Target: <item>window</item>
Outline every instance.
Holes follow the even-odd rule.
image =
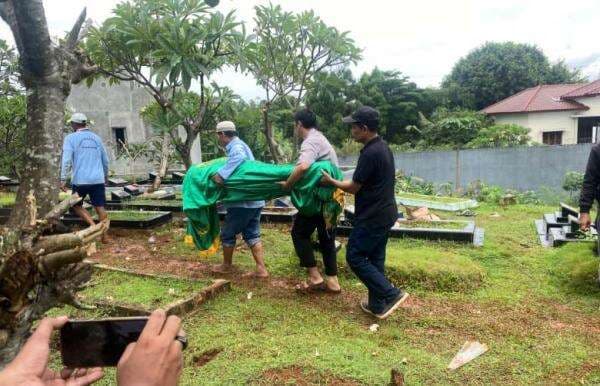
[[[547,145],[562,145],[562,136],[563,132],[561,131],[555,131],[551,132],[543,132],[543,143]]]
[[[578,134],[577,143],[592,143],[597,141],[597,130],[599,129],[594,130],[594,128],[600,126],[600,117],[583,117],[578,119]]]
[[[113,136],[115,143],[117,154],[119,154],[123,151],[123,147],[126,142],[126,128],[120,127],[114,127],[113,130]]]

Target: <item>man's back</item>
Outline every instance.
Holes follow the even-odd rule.
[[[304,162],[310,164],[319,161],[324,161],[328,160],[337,166],[339,165],[337,156],[333,147],[324,135],[316,129],[311,129],[306,137],[303,141],[300,149],[300,153],[298,163]]]
[[[63,150],[63,167],[61,173],[61,177],[66,178],[67,168],[72,167],[72,184],[77,185],[82,185],[103,184],[108,173],[108,159],[100,137],[91,131],[87,130],[79,130],[66,136],[64,141]]]
[[[395,166],[392,152],[387,145],[380,137],[376,137],[364,146],[361,152],[356,169],[354,173],[353,180],[361,184],[361,189],[357,192],[355,202],[355,222],[363,226],[384,227],[392,225],[397,218],[397,206],[395,200]]]

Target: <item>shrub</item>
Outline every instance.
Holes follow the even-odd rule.
[[[571,199],[574,193],[580,191],[582,187],[584,178],[584,174],[579,172],[574,171],[566,172],[563,182],[562,188],[569,193]]]

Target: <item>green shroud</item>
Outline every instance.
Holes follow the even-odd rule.
[[[183,208],[188,220],[186,243],[191,243],[191,238],[201,253],[214,254],[219,246],[219,218],[216,208],[217,201],[230,202],[265,200],[290,195],[293,204],[301,214],[312,215],[323,213],[328,224],[335,224],[343,206],[343,193],[335,188],[320,186],[321,170],[325,170],[334,178],[340,180],[343,176],[339,168],[327,161],[321,161],[313,164],[300,181],[296,183],[291,193],[283,191],[277,182],[287,180],[295,165],[276,165],[255,161],[244,161],[226,181],[225,187],[218,186],[211,178],[226,162],[226,157],[192,166],[186,174],[183,185]]]

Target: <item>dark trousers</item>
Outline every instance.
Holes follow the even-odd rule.
[[[325,274],[329,276],[337,276],[337,268],[335,242],[335,227],[327,231],[325,221],[322,215],[312,216],[305,216],[298,214],[294,221],[291,233],[295,250],[299,258],[302,267],[311,268],[316,267],[316,262],[311,237],[316,228],[317,231],[319,243],[323,258],[325,270]]]
[[[352,270],[365,285],[368,289],[368,298],[369,308],[373,313],[378,313],[382,312],[386,304],[393,300],[399,295],[400,291],[392,285],[385,275],[385,256],[386,248],[390,227],[384,227],[374,228],[362,226],[355,226],[350,234],[347,246],[346,255],[347,262]]]

